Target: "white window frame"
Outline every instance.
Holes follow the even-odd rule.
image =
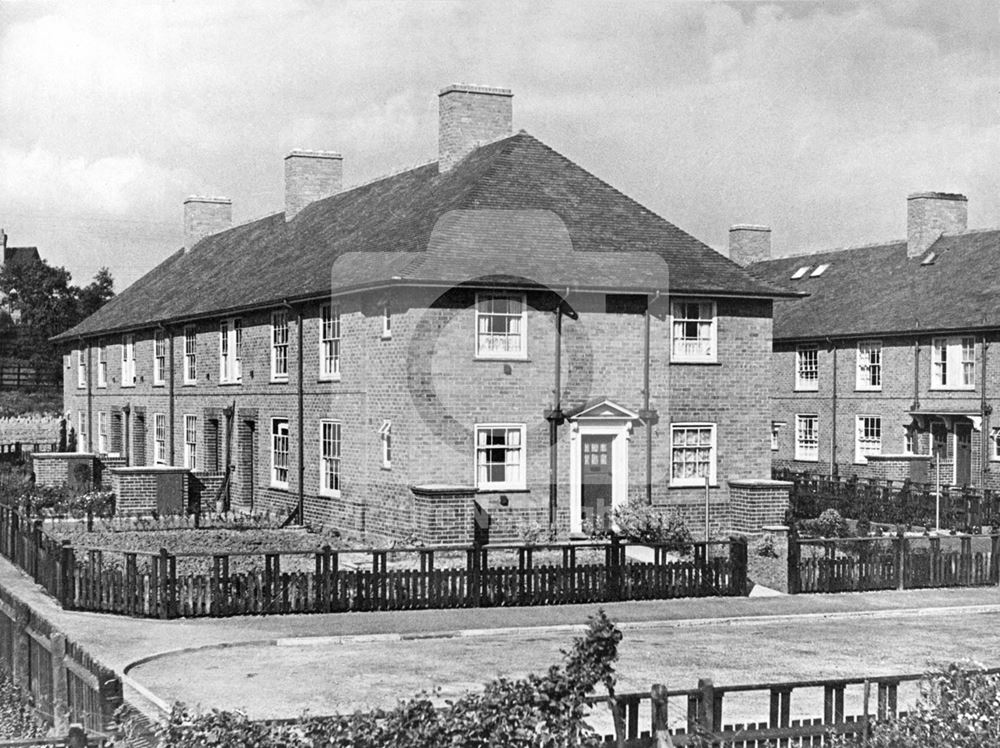
[[[341,316],[339,304],[327,303],[320,306],[319,374],[320,380],[335,381],[340,379],[341,349]]]
[[[819,366],[818,345],[812,344],[804,344],[796,347],[795,356],[795,391],[818,391],[819,371]],[[803,376],[806,369],[805,365],[806,354],[812,354],[814,365],[812,369],[813,376],[811,378]]]
[[[97,387],[102,388],[107,388],[107,358],[106,341],[102,339],[98,341],[97,352]]]
[[[856,376],[855,389],[859,391],[881,391],[884,377],[883,354],[883,348],[881,340],[865,340],[857,342],[856,359]],[[878,382],[872,382],[875,378]]]
[[[976,360],[975,338],[971,336],[955,336],[951,337],[934,337],[931,343],[931,369],[930,390],[959,390],[970,391],[975,390]]]
[[[795,461],[812,462],[819,462],[819,419],[817,414],[795,414],[794,457]],[[810,421],[812,422],[810,442],[815,444],[806,444],[805,438],[806,434],[805,424]]]
[[[195,325],[188,325],[183,328],[183,356],[184,360],[183,373],[183,384],[188,385],[192,385],[197,383],[197,329]]]
[[[390,301],[383,302],[382,313],[382,325],[381,338],[384,340],[392,338],[392,311]]]
[[[392,468],[392,424],[390,420],[384,420],[379,430],[381,458],[381,467],[387,470]]]
[[[184,432],[184,467],[193,471],[197,470],[198,461],[197,458],[197,416],[192,414],[186,414],[183,416]]]
[[[270,321],[270,363],[271,381],[288,382],[290,337],[290,327],[287,310],[282,309],[272,311]]]
[[[167,342],[166,337],[162,330],[155,330],[153,341],[154,346],[153,367],[153,386],[161,386],[165,384],[165,376],[167,349]]]
[[[77,425],[77,452],[84,453],[88,451],[87,438],[87,416],[86,412],[82,410],[78,412]]]
[[[219,338],[219,360],[220,368],[219,379],[221,384],[232,384],[241,383],[242,379],[241,359],[242,333],[241,320],[237,318],[227,318],[220,321]]]
[[[153,422],[154,464],[166,464],[166,416],[162,413],[153,413]]]
[[[670,430],[670,446],[669,450],[670,470],[670,487],[689,487],[705,485],[705,476],[700,475],[692,476],[677,476],[674,471],[675,461],[674,457],[676,449],[684,449],[692,445],[697,451],[703,445],[676,444],[676,435],[678,431],[709,430],[709,458],[708,462],[709,472],[708,479],[711,486],[717,485],[717,427],[715,423],[705,422],[692,422],[690,423],[672,423]]]
[[[329,420],[320,420],[320,473],[319,477],[320,495],[337,498],[341,496],[342,482],[342,425],[339,421]]]
[[[903,446],[902,453],[905,455],[919,455],[918,446],[918,434],[915,428],[902,426],[902,440]]]
[[[856,415],[855,440],[855,464],[867,464],[867,457],[882,454],[882,419],[880,415]],[[870,435],[877,430],[877,437]]]
[[[291,451],[290,424],[288,418],[276,417],[271,419],[271,459],[270,482],[272,487],[283,489],[288,489],[290,485],[291,463]],[[278,464],[278,459],[283,453],[284,459],[284,466]],[[282,470],[284,474],[284,479],[279,479]]]
[[[1000,461],[1000,427],[993,427],[990,431],[990,445],[989,459],[992,461]]]
[[[780,424],[772,421],[771,425],[770,446],[771,451],[778,451],[780,448]]]
[[[134,334],[123,334],[121,344],[121,387],[134,387],[136,383],[135,364],[135,339]]]
[[[678,298],[671,301],[671,361],[679,363],[717,363],[718,314],[716,301],[694,298]],[[697,337],[688,336],[688,325],[695,325],[697,329]],[[685,316],[695,304],[698,308],[698,317]],[[707,338],[701,334],[703,327],[708,333]],[[696,348],[705,349],[699,353]]]
[[[108,454],[109,441],[108,422],[108,413],[105,411],[98,411],[98,454]]]
[[[527,356],[527,310],[526,293],[481,292],[476,294],[475,303],[475,355],[476,359],[509,360],[525,360]],[[488,328],[492,318],[503,318],[512,323],[516,320],[520,330],[516,333],[507,332],[503,333],[491,333]],[[485,306],[488,302],[500,299],[520,303],[520,313],[498,312],[491,309],[485,310]],[[503,350],[494,350],[492,345],[483,345],[486,340],[502,339],[507,341]],[[517,349],[511,349],[508,342],[512,340],[518,340]],[[485,324],[487,329],[482,329]]]
[[[85,388],[87,384],[87,376],[86,357],[87,351],[86,347],[82,347],[77,350],[77,388]]]
[[[503,491],[526,490],[526,425],[522,423],[485,423],[474,425],[474,483],[480,491]],[[507,478],[505,469],[505,479],[501,481],[480,480],[480,468],[493,464],[499,464],[480,459],[480,453],[490,449],[503,449],[507,452],[515,451],[519,456],[519,474],[515,479]],[[502,447],[481,443],[480,434],[489,431],[502,429],[509,433],[518,433],[519,444],[512,446],[505,445]],[[505,456],[505,466],[514,464],[506,461]]]

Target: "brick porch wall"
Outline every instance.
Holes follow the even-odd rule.
[[[116,497],[116,514],[122,516],[151,514],[157,510],[157,500],[159,477],[167,473],[178,473],[182,475],[182,496],[188,495],[190,488],[190,472],[185,468],[162,466],[143,466],[139,467],[118,467],[109,470],[107,482]]]
[[[787,481],[765,480],[735,480],[729,482],[731,499],[732,529],[739,532],[758,532],[765,526],[782,524],[785,519],[785,513],[789,506],[790,490],[793,484]]]

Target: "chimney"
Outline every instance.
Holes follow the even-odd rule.
[[[339,193],[342,189],[342,155],[336,152],[295,149],[285,157],[285,221],[289,221],[310,203]]]
[[[205,237],[230,228],[232,224],[232,200],[224,197],[190,196],[184,200],[184,237],[186,250],[190,250],[200,240]]]
[[[448,171],[477,147],[509,136],[512,131],[512,93],[509,89],[495,88],[462,84],[453,84],[443,89],[439,95],[439,174]]]
[[[912,258],[923,256],[942,234],[951,234],[963,232],[967,229],[967,198],[960,194],[936,192],[922,192],[909,195],[907,199],[907,257]]]
[[[771,255],[771,228],[763,225],[743,224],[735,224],[729,230],[729,259],[741,266],[745,267],[753,263],[770,259]]]

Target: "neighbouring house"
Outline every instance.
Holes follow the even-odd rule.
[[[18,247],[8,246],[8,237],[3,229],[0,229],[0,245],[2,249],[3,265],[6,266],[26,264],[34,262],[40,262],[40,255],[37,247]],[[5,313],[15,324],[20,318],[20,312],[12,307],[9,300],[4,292],[0,291],[0,313]],[[2,348],[0,348],[0,355],[2,355]]]
[[[796,299],[783,299],[776,302],[774,324],[772,451],[775,465],[804,471],[934,483],[939,473],[942,484],[1000,489],[1000,429],[991,414],[1000,402],[1000,361],[990,355],[1000,335],[1000,230],[967,230],[967,198],[958,194],[927,192],[908,196],[906,237],[892,242],[770,259],[769,232],[762,226],[756,234],[755,251],[745,253],[743,263],[757,277],[809,295]]]
[[[509,90],[455,84],[439,93],[439,159],[347,190],[342,187],[342,156],[328,151],[294,151],[285,158],[285,209],[263,219],[232,228],[230,199],[194,196],[184,202],[185,246],[60,339],[71,353],[65,379],[65,405],[82,447],[156,506],[172,490],[201,485],[202,496],[226,494],[233,507],[264,509],[375,536],[442,542],[469,539],[474,521],[491,523],[491,539],[515,538],[528,526],[552,527],[562,536],[577,535],[631,497],[679,510],[694,528],[751,529],[782,519],[788,486],[771,481],[768,437],[772,301],[795,293],[752,275],[523,131],[512,133],[512,96]]]

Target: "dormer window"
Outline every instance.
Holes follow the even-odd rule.
[[[805,276],[807,272],[809,272],[811,266],[802,266],[796,270],[791,277],[792,280],[796,280],[800,279]]]
[[[930,251],[924,258],[920,264],[924,266],[933,264],[936,259],[936,252]]]
[[[810,275],[810,277],[818,277],[822,275],[829,267],[829,263],[825,263],[818,266],[814,269]]]

